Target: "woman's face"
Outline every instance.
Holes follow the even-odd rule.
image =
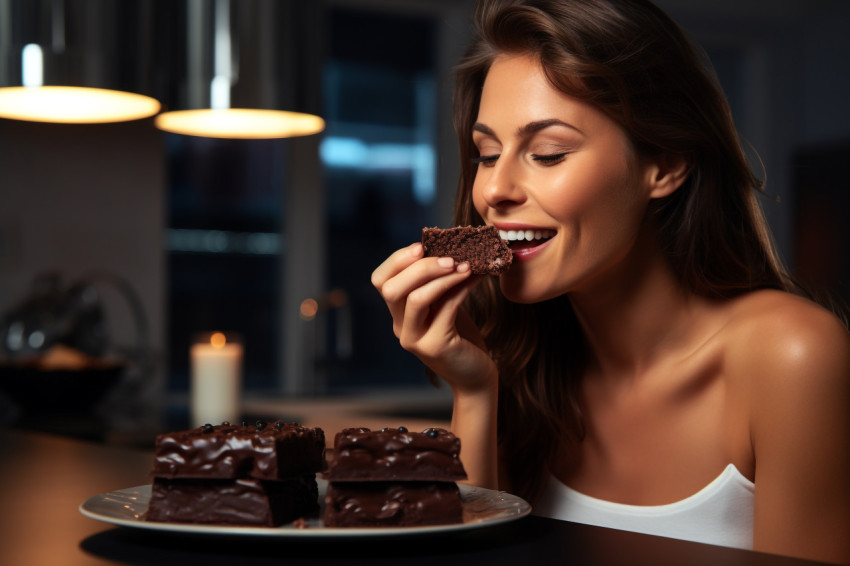
[[[477,121],[473,129],[473,141],[481,155],[473,187],[473,204],[484,220],[517,239],[511,245],[515,257],[513,266],[500,277],[501,290],[510,301],[529,304],[591,287],[608,274],[612,276],[634,247],[649,199],[649,168],[641,166],[624,131],[602,112],[551,87],[535,57],[524,55],[501,55],[492,65],[485,81]]]

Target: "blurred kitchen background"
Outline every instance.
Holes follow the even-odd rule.
[[[80,332],[95,332],[104,350],[128,361],[117,382],[91,408],[110,430],[127,433],[179,425],[185,422],[189,383],[189,350],[194,335],[216,329],[239,333],[244,344],[244,406],[247,414],[304,418],[305,411],[338,412],[357,404],[397,426],[401,419],[447,419],[450,402],[446,388],[433,388],[418,361],[398,347],[385,306],[369,282],[370,273],[389,253],[418,239],[421,227],[449,223],[458,167],[450,113],[451,70],[470,38],[471,0],[234,0],[226,5],[234,87],[233,107],[259,99],[275,108],[319,115],[327,124],[321,133],[295,138],[229,139],[167,133],[155,127],[153,117],[110,124],[54,124],[0,118],[0,317],[47,290],[79,305]],[[850,3],[846,0],[658,0],[708,52],[730,101],[742,136],[765,167],[768,198],[762,200],[782,254],[801,278],[839,298],[850,298],[847,221],[850,187],[843,169],[850,160]],[[0,0],[0,87],[19,84],[17,60],[30,29],[38,28],[47,53],[58,48],[87,59],[79,75],[92,86],[107,86],[154,96],[166,110],[181,109],[207,71],[215,49],[215,0]],[[14,397],[0,385],[0,424],[41,422],[50,416]],[[87,401],[67,395],[55,402],[84,407]],[[41,396],[52,387],[26,377]],[[0,380],[17,378],[0,371]]]

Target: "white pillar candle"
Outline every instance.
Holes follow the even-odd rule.
[[[207,423],[215,425],[227,421],[236,424],[241,417],[241,396],[243,345],[230,336],[220,332],[205,335],[196,341],[191,347],[190,421],[192,427],[200,427]]]

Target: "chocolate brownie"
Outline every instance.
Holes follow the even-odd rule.
[[[501,238],[497,229],[493,226],[467,226],[443,229],[437,228],[422,228],[422,243],[426,257],[451,257],[457,262],[469,262],[473,274],[482,274],[497,275],[507,270],[512,263],[513,255],[507,244]]]
[[[336,482],[328,485],[323,523],[327,527],[368,527],[415,526],[458,523],[463,521],[463,509],[458,487],[454,482]]]
[[[330,482],[353,481],[453,481],[466,479],[467,475],[460,459],[460,440],[451,432],[437,428],[431,428],[421,432],[411,432],[403,427],[372,431],[367,428],[348,428],[336,434],[334,444],[334,458],[327,475]]]
[[[275,481],[265,481],[253,479],[225,479],[211,480],[155,478],[152,487],[151,498],[144,518],[149,521],[271,527],[280,525],[318,512],[318,487],[314,474],[289,480]]]
[[[265,480],[290,478],[324,471],[325,432],[318,428],[308,428],[282,421],[266,424],[261,421],[255,425],[241,426],[227,424],[217,425],[208,425],[190,430],[162,434],[156,437],[154,465],[151,476],[162,478],[187,478],[220,479],[252,478]]]
[[[279,421],[269,424],[258,420],[254,425],[233,426],[227,423],[158,435],[155,442],[152,494],[144,520],[205,524],[218,524],[252,526],[275,526],[318,512],[318,487],[315,474],[325,470],[325,436],[322,430]]]

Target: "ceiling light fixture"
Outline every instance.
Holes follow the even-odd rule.
[[[278,109],[278,93],[273,88],[275,72],[273,62],[257,57],[253,58],[254,67],[248,72],[239,60],[251,57],[251,47],[247,41],[239,45],[238,25],[231,26],[231,15],[256,24],[256,34],[275,35],[274,20],[278,13],[267,7],[268,13],[262,13],[263,7],[253,3],[236,3],[232,14],[231,0],[215,0],[210,12],[211,3],[201,0],[187,0],[187,72],[185,94],[177,109],[164,112],[155,118],[154,123],[160,130],[186,135],[220,138],[282,138],[311,135],[324,131],[325,121],[317,115]],[[238,89],[241,102],[250,102],[244,106],[234,107],[231,98]],[[211,65],[208,53],[212,53]]]
[[[83,62],[84,56],[106,50],[85,44],[102,36],[95,34],[89,35],[87,25],[102,27],[107,15],[94,10],[100,3],[91,3],[89,11],[70,12],[64,1],[56,0],[48,4],[37,0],[15,0],[0,3],[0,19],[7,28],[0,30],[0,97],[0,117],[17,120],[64,123],[99,123],[127,121],[150,117],[159,111],[160,103],[152,97],[116,89],[90,86],[88,79],[98,76],[93,82],[105,82],[109,74],[102,68],[103,56]],[[84,16],[73,21],[75,14]]]

